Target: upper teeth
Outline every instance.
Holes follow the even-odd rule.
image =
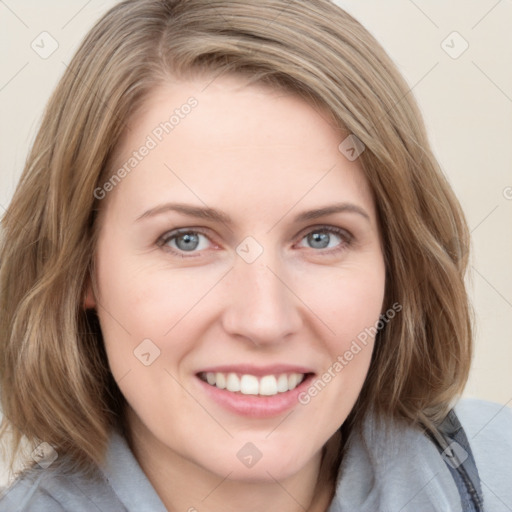
[[[241,392],[242,394],[271,396],[279,393],[283,393],[294,389],[301,383],[306,375],[297,373],[274,375],[266,375],[260,378],[253,375],[247,374],[239,375],[235,373],[229,373],[227,374],[219,372],[215,373],[211,372],[207,372],[200,375],[202,379],[207,381],[210,385],[215,386],[220,389],[225,389],[232,392]]]

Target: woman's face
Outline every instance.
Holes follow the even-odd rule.
[[[95,193],[105,201],[97,255],[98,297],[88,296],[87,306],[97,308],[112,373],[127,401],[129,423],[138,438],[154,448],[158,456],[187,461],[215,474],[241,480],[280,480],[299,471],[318,458],[323,445],[345,420],[358,397],[369,368],[374,339],[368,333],[382,313],[385,279],[385,270],[375,205],[367,182],[353,151],[342,153],[338,147],[348,134],[337,131],[324,116],[295,96],[225,77],[212,82],[195,80],[170,84],[155,91],[131,122],[111,170],[118,176]]]

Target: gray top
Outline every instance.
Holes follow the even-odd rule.
[[[328,512],[462,512],[458,490],[447,466],[433,443],[420,432],[411,428],[392,426],[387,433],[374,427],[372,419],[368,418],[360,430],[353,435],[340,468],[336,494]],[[117,434],[112,434],[105,465],[98,470],[98,481],[87,480],[79,475],[59,473],[50,466],[46,469],[37,468],[26,474],[5,491],[0,501],[0,512],[166,512],[166,509],[132,454],[125,440]],[[512,410],[497,404],[475,400],[463,400],[457,404],[455,410],[469,440],[481,479],[485,510],[489,512],[512,512]]]

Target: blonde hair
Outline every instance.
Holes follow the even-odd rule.
[[[98,319],[93,311],[84,311],[84,290],[89,278],[94,282],[94,257],[99,228],[100,204],[93,191],[112,174],[111,157],[126,129],[126,123],[154,87],[172,77],[183,77],[199,71],[213,77],[223,73],[242,74],[252,81],[286,89],[330,113],[334,122],[366,145],[359,159],[374,193],[382,231],[387,273],[384,310],[398,302],[403,310],[378,333],[370,370],[358,401],[342,428],[347,434],[368,410],[416,425],[431,426],[439,423],[462,390],[468,377],[472,348],[470,309],[464,283],[470,235],[461,208],[430,149],[421,116],[408,87],[380,45],[355,19],[327,0],[288,1],[284,0],[128,0],[112,8],[90,31],[71,62],[49,102],[18,187],[1,224],[0,269],[0,380],[5,432],[12,431],[14,453],[23,435],[34,445],[43,439],[85,471],[102,462],[111,428],[123,427],[123,398],[109,370]],[[334,468],[337,454],[329,454]]]

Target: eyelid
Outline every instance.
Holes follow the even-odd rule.
[[[317,249],[305,247],[300,247],[300,250],[308,250],[321,257],[324,256],[333,256],[346,250],[354,244],[356,238],[347,230],[338,226],[328,225],[317,225],[315,226],[310,226],[304,230],[301,231],[297,236],[299,239],[297,243],[300,243],[305,237],[314,232],[325,232],[339,236],[341,241],[337,246],[330,248]]]
[[[165,245],[169,242],[180,235],[190,233],[196,233],[204,236],[209,240],[210,244],[217,245],[210,235],[206,232],[207,230],[203,228],[195,227],[187,227],[185,228],[178,228],[172,229],[167,231],[158,238],[156,242],[157,246],[165,250],[181,256],[186,255],[188,251],[178,251],[172,247]],[[197,251],[196,255],[196,251],[192,251],[186,256],[190,257],[193,256],[197,256],[205,250]]]
[[[202,228],[194,227],[188,227],[184,228],[177,228],[168,230],[159,236],[158,240],[167,240],[181,234],[192,233],[197,233],[205,235],[203,236],[208,236]]]
[[[181,257],[198,257],[207,250],[205,249],[198,251],[190,251],[187,255],[187,251],[178,251],[172,247],[165,245],[171,240],[177,237],[181,234],[192,233],[196,233],[205,236],[213,246],[219,247],[210,234],[208,229],[199,227],[184,227],[172,229],[167,231],[157,239],[157,245],[165,250]],[[319,225],[309,226],[300,231],[294,238],[295,241],[294,246],[305,238],[309,234],[316,231],[321,231],[336,234],[342,239],[342,243],[334,248],[320,250],[311,248],[314,252],[326,254],[331,254],[344,249],[353,242],[354,236],[347,230],[338,226],[317,224]]]
[[[354,239],[354,237],[351,232],[346,229],[337,226],[329,225],[324,225],[320,224],[320,225],[309,226],[298,233],[294,238],[299,238],[300,241],[306,236],[311,233],[317,231],[323,231],[336,234],[343,238],[347,239],[348,242]]]

